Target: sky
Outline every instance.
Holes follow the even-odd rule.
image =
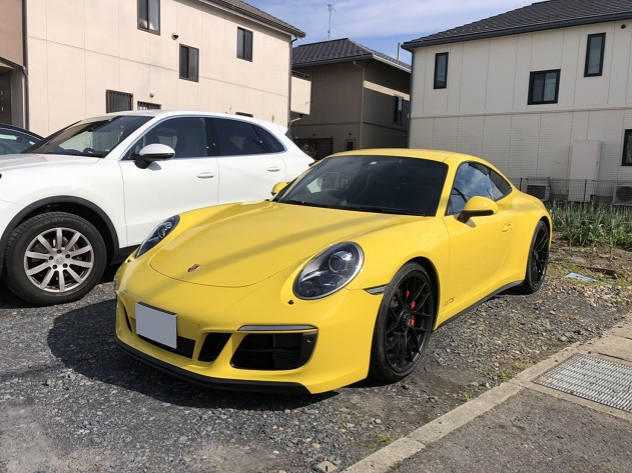
[[[294,43],[296,45],[312,43],[333,39],[348,38],[367,47],[396,58],[398,54],[398,44],[483,19],[534,3],[539,0],[244,0],[249,4],[264,11],[305,32],[307,37]],[[400,60],[410,63],[410,53],[399,49]],[[333,9],[330,13],[329,4]]]

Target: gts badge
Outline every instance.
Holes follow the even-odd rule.
[[[444,303],[444,307],[449,305],[450,304],[454,302],[454,297],[453,297],[449,299]]]

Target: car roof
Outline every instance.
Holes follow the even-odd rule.
[[[449,165],[453,166],[466,161],[471,161],[483,163],[489,165],[486,160],[471,155],[441,150],[398,148],[377,148],[373,149],[361,149],[333,154],[332,156],[397,156],[423,159],[440,162],[444,162]]]
[[[178,116],[193,116],[219,118],[227,118],[246,121],[268,127],[278,127],[283,130],[287,129],[285,125],[242,115],[217,112],[211,112],[196,110],[164,110],[124,111],[108,113],[102,116],[104,117],[119,116],[143,116],[155,118],[155,117],[164,118]],[[99,117],[92,117],[88,119],[101,118]]]
[[[17,126],[9,125],[11,124],[0,123],[0,128],[3,128],[9,130],[21,132],[36,138],[40,139],[44,138],[43,137],[35,133],[23,128]]]

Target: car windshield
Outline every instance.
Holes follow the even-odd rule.
[[[39,143],[30,149],[29,153],[46,154],[60,154],[97,157],[104,157],[123,140],[142,125],[151,119],[151,117],[141,116],[115,116],[102,119],[84,120],[59,131]]]
[[[292,204],[372,212],[430,216],[435,215],[447,172],[447,165],[441,162],[396,156],[354,156],[329,157],[315,165],[304,175],[276,196],[275,201]]]

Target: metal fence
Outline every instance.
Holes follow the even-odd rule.
[[[544,202],[553,201],[608,204],[618,206],[632,206],[632,181],[598,180],[583,180],[561,179],[542,177],[529,177],[527,178],[511,178],[512,183],[522,191],[539,198]]]

